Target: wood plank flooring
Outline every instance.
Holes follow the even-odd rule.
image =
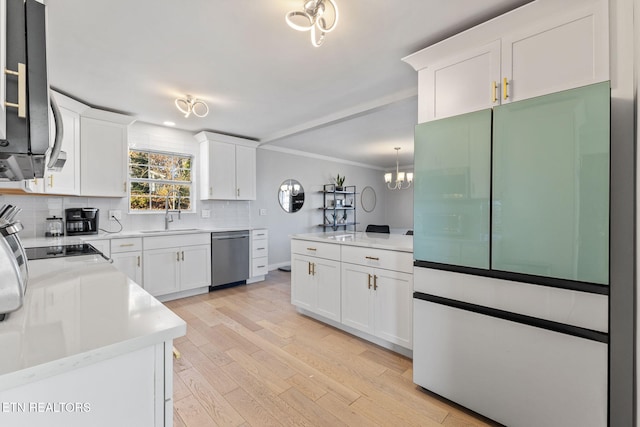
[[[182,357],[174,361],[174,426],[183,426],[332,426],[442,426],[455,427],[498,426],[418,388],[412,381],[412,365],[411,360],[300,314],[290,303],[290,274],[274,270],[264,282],[220,290],[204,295],[168,302],[167,306],[188,322],[187,335],[176,340],[175,345]]]

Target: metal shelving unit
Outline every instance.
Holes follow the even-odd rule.
[[[358,223],[356,221],[356,186],[343,186],[342,190],[338,190],[335,184],[325,184],[322,191],[323,195],[323,206],[319,208],[323,211],[323,223],[318,225],[323,227],[323,231],[331,230],[335,231],[341,229],[348,231],[350,226],[354,232]]]

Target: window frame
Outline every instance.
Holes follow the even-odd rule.
[[[165,209],[160,210],[146,209],[131,209],[131,203],[132,191],[132,183],[137,182],[164,185],[179,185],[189,187],[189,191],[190,209],[180,209],[184,213],[196,213],[196,197],[195,193],[196,183],[194,179],[195,175],[195,167],[196,157],[194,153],[184,152],[176,152],[161,150],[153,148],[140,148],[133,146],[129,146],[127,150],[127,205],[128,213],[137,215],[158,214],[165,214]],[[190,162],[190,172],[189,181],[161,180],[157,180],[146,178],[136,178],[131,176],[131,152],[140,152],[150,154],[162,155],[183,158],[188,158]]]

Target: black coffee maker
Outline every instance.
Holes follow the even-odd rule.
[[[99,209],[95,208],[69,208],[65,210],[66,230],[66,236],[77,235],[98,234],[99,218]]]

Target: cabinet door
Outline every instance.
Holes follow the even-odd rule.
[[[374,273],[372,268],[353,264],[342,263],[342,323],[353,328],[372,334],[375,332],[372,305],[371,301],[373,297],[373,279]]]
[[[315,259],[311,257],[297,255],[293,255],[292,260],[291,300],[291,304],[306,310],[312,311],[315,305],[316,283],[311,273],[312,265]]]
[[[419,72],[419,83],[421,89],[419,107],[419,122],[442,118],[491,107],[500,101],[497,95],[500,76],[500,41],[495,41],[491,43],[444,60]],[[494,82],[496,86],[494,95]]]
[[[210,245],[200,245],[196,246],[191,246],[180,248],[180,290],[187,290],[196,288],[209,286],[211,283],[211,249]]]
[[[59,105],[60,113],[62,117],[63,127],[63,132],[62,149],[66,154],[66,161],[62,170],[57,172],[51,171],[47,171],[44,178],[44,190],[46,193],[70,195],[77,195],[80,191],[80,175],[79,164],[80,142],[80,116],[78,113]]]
[[[341,321],[341,297],[340,262],[321,259],[317,259],[312,270],[313,275],[317,283],[316,305],[315,312],[320,315],[339,322]]]
[[[255,148],[238,145],[236,148],[236,195],[238,200],[256,200],[256,150]]]
[[[413,329],[412,317],[412,306],[413,278],[412,274],[379,269],[375,269],[374,278],[375,298],[374,302],[375,324],[375,335],[385,340],[402,346],[411,350]]]
[[[209,143],[210,156],[209,161],[209,199],[216,199],[229,200],[236,199],[236,176],[235,145],[233,144],[214,141]]]
[[[116,253],[112,254],[111,259],[114,261],[113,264],[116,268],[127,275],[131,279],[141,286],[143,285],[142,278],[142,252],[126,252],[124,253]]]
[[[81,195],[98,196],[124,197],[128,194],[126,188],[127,142],[127,131],[125,125],[110,122],[86,117],[81,117]]]
[[[502,43],[502,75],[509,81],[507,99],[503,98],[502,102],[511,102],[582,86],[609,79],[608,26],[606,2],[602,2],[604,6],[592,6],[563,15],[554,15],[532,28],[528,28],[517,34],[504,37]]]
[[[179,291],[179,267],[180,248],[169,248],[167,249],[153,249],[144,251],[143,268],[145,281],[144,288],[151,294],[155,296],[173,293]]]

